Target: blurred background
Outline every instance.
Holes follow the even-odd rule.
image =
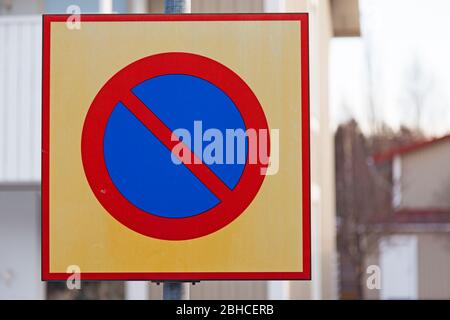
[[[450,299],[450,97],[447,89],[450,84],[450,40],[445,36],[450,30],[450,21],[447,17],[450,7],[449,0],[191,0],[191,13],[213,13],[310,12],[311,153],[312,169],[311,195],[312,209],[312,281],[298,282],[281,281],[201,282],[191,287],[191,299]],[[69,5],[78,5],[82,13],[164,13],[164,0],[0,0],[0,299],[160,299],[162,288],[155,283],[141,282],[82,282],[82,290],[67,290],[65,283],[40,282],[40,153],[41,129],[41,13],[65,13]]]

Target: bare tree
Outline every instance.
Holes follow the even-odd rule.
[[[367,93],[368,113],[368,118],[369,128],[371,132],[377,132],[379,128],[379,116],[377,113],[378,107],[377,109],[375,94],[375,66],[374,51],[372,37],[372,33],[369,28],[366,27],[364,30],[363,45],[364,43],[364,59],[366,66]]]
[[[405,78],[405,105],[411,107],[414,117],[414,125],[417,130],[421,130],[423,123],[423,116],[429,97],[432,93],[434,82],[433,76],[427,71],[419,58],[416,55],[408,67]]]

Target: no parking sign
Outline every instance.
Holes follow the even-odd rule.
[[[67,279],[67,266],[78,265],[82,279],[204,280],[209,279],[310,279],[308,77],[308,45],[307,16],[303,14],[246,14],[242,15],[82,15],[80,30],[66,28],[66,16],[44,16],[43,89],[43,196],[42,200],[43,224],[43,276],[44,280]]]

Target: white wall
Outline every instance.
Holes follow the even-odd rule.
[[[417,268],[418,260],[418,245],[417,236],[413,235],[397,235],[384,238],[380,244],[380,258],[381,280],[381,284],[380,299],[418,299],[418,272]]]
[[[0,191],[0,299],[41,299],[45,298],[45,284],[41,282],[40,267],[40,222],[39,213],[40,201],[38,191],[16,191]]]
[[[448,167],[450,156],[450,139],[446,139],[415,151],[404,154],[401,158],[401,207],[408,208],[419,209],[442,208],[446,209],[450,208],[450,171]]]
[[[36,16],[24,17],[16,16],[4,17],[0,16],[0,183],[9,182],[35,182],[40,181],[41,117],[41,18]]]

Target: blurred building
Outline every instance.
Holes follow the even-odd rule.
[[[48,295],[45,283],[40,282],[40,196],[41,46],[41,13],[65,13],[68,6],[73,4],[78,5],[83,13],[101,12],[106,13],[163,13],[164,0],[0,0],[0,257],[0,298],[30,298],[45,299]],[[329,41],[334,36],[359,36],[359,13],[357,0],[191,0],[192,13],[283,12],[310,12],[310,18],[311,155],[312,245],[312,282],[204,282],[192,287],[192,298],[263,299],[267,298],[286,299],[337,299],[337,275],[335,231],[333,140],[329,120],[328,85]],[[160,288],[153,283],[148,291],[148,283],[130,282],[123,289],[127,298],[160,298]]]
[[[387,231],[385,236],[380,241],[378,250],[369,260],[367,264],[379,265],[381,272],[381,290],[366,290],[366,296],[370,298],[393,299],[450,299],[450,276],[447,269],[450,264],[450,168],[448,164],[450,157],[450,135],[428,141],[394,149],[382,154],[376,155],[374,159],[378,167],[392,171],[392,200],[395,210],[391,219],[385,221],[383,229]]]

